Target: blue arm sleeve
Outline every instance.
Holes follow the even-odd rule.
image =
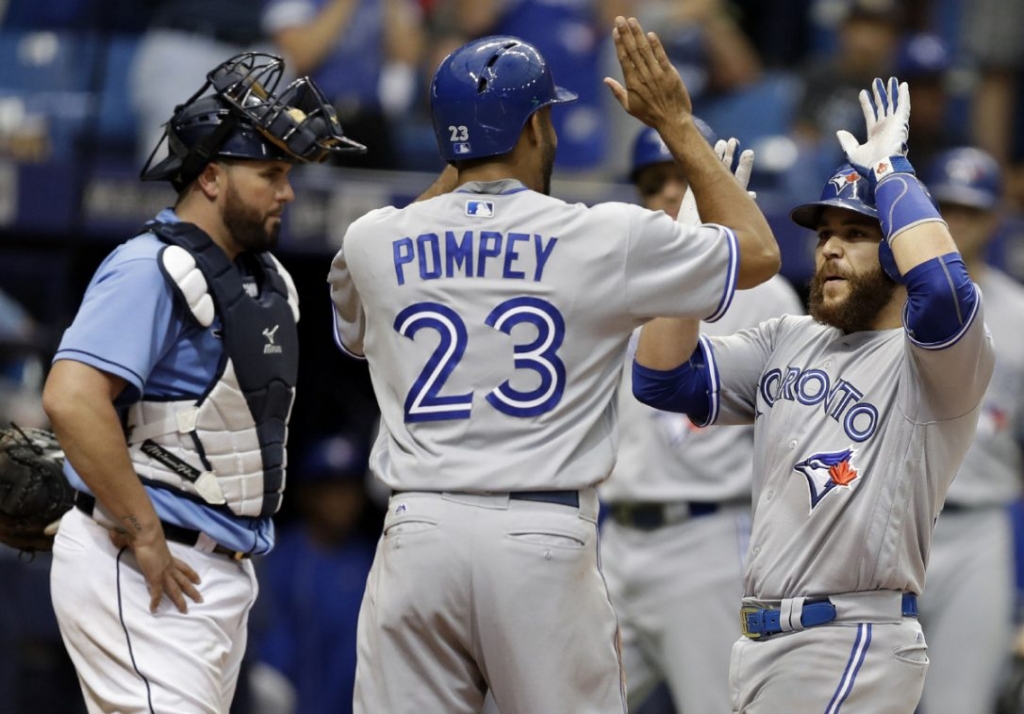
[[[954,343],[970,325],[977,310],[979,299],[978,292],[970,277],[959,253],[949,253],[916,266],[904,276],[908,297],[904,312],[904,322],[912,340],[920,345],[938,349]]]
[[[666,411],[684,413],[697,425],[705,425],[711,412],[710,383],[708,376],[708,369],[702,346],[698,346],[688,361],[675,369],[664,371],[647,368],[634,361],[632,375],[634,396],[641,402],[649,406]]]

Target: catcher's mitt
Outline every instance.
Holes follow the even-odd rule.
[[[0,430],[0,542],[17,549],[29,552],[51,550],[57,525],[64,513],[73,506],[74,492],[63,473],[64,454],[53,433],[41,429],[20,428],[12,424],[11,428]]]

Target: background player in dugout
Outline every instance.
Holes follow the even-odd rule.
[[[258,591],[250,555],[268,552],[275,542],[271,516],[279,508],[284,488],[285,442],[296,377],[298,303],[290,277],[273,255],[284,206],[295,197],[287,176],[294,162],[323,160],[334,150],[362,148],[344,138],[339,124],[313,84],[301,79],[276,93],[284,65],[274,56],[244,53],[214,68],[200,89],[176,109],[165,130],[170,154],[158,164],[146,163],[141,178],[170,182],[178,194],[174,207],[162,210],[142,234],[116,248],[97,269],[74,320],[62,338],[42,399],[66,455],[65,472],[78,493],[76,504],[64,517],[55,540],[51,573],[51,594],[62,636],[75,667],[90,712],[226,712],[231,704],[246,643],[248,614]]]
[[[613,475],[599,487],[609,513],[601,533],[601,566],[619,622],[630,709],[641,705],[660,681],[666,681],[678,711],[710,714],[731,712],[728,685],[729,653],[737,633],[736,603],[742,595],[743,560],[750,533],[750,493],[754,428],[743,425],[700,430],[683,415],[655,410],[637,401],[632,394],[632,348],[623,370],[619,396],[619,451]],[[643,207],[663,211],[680,221],[698,220],[692,211],[679,211],[687,190],[686,177],[655,130],[647,127],[635,137],[631,176]],[[730,334],[783,314],[804,314],[797,292],[778,274],[765,283],[736,294],[728,313],[720,320],[700,326],[706,334]],[[737,168],[738,178],[749,177],[751,156],[746,151]],[[711,128],[695,119],[709,143],[717,143]]]
[[[529,44],[507,37],[484,38],[460,48],[439,65],[432,87],[432,108],[441,155],[454,166],[455,190],[400,210],[384,207],[351,225],[329,276],[336,312],[336,333],[345,351],[367,359],[383,415],[370,467],[394,492],[360,613],[355,712],[478,712],[489,689],[503,714],[547,712],[621,712],[624,706],[615,619],[598,566],[595,485],[608,476],[613,462],[614,396],[631,331],[661,313],[703,318],[725,311],[734,284],[747,289],[771,277],[779,267],[778,248],[763,216],[695,128],[685,87],[656,40],[645,35],[635,21],[618,18],[613,34],[625,81],[606,80],[625,110],[658,129],[678,162],[685,167],[702,214],[718,224],[685,229],[665,215],[627,204],[569,205],[547,196],[557,140],[550,121],[551,104],[573,100],[573,93],[557,87],[544,60]],[[502,236],[512,243],[512,253],[495,248]],[[444,240],[449,260],[431,251]]]
[[[785,316],[729,337],[701,336],[697,351],[687,349],[698,323],[663,319],[644,327],[637,353],[633,388],[639,399],[656,407],[686,412],[697,424],[755,423],[754,514],[741,613],[744,635],[733,647],[730,670],[733,711],[751,714],[851,710],[911,714],[919,702],[928,666],[927,649],[915,604],[923,588],[933,526],[949,485],[972,440],[995,360],[979,297],[946,226],[906,159],[909,106],[908,87],[894,78],[861,95],[869,137],[862,146],[845,130],[838,136],[851,165],[841,167],[824,186],[820,200],[794,209],[793,221],[818,232],[808,317]]]
[[[986,250],[993,239],[1001,216],[1002,176],[995,158],[976,148],[962,147],[939,153],[925,177],[973,280],[980,286],[985,300],[985,321],[992,334],[996,357],[993,377],[986,392],[976,436],[948,492],[937,523],[927,572],[926,594],[921,603],[920,616],[928,636],[931,663],[922,699],[922,714],[951,714],[994,711],[1000,683],[1011,653],[1015,597],[1013,538],[1008,505],[1020,498],[1024,463],[1024,336],[1020,328],[1024,305],[1024,289],[1017,281],[985,262]]]

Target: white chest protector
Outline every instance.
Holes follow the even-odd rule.
[[[235,264],[198,228],[187,223],[165,224],[151,224],[150,229],[169,245],[160,252],[161,269],[200,327],[209,330],[219,316],[224,351],[215,380],[202,395],[179,401],[140,400],[129,408],[126,424],[130,455],[137,474],[147,484],[170,487],[211,506],[222,506],[237,516],[269,517],[279,509],[285,484],[287,425],[292,408],[297,372],[297,340],[298,296],[290,276],[269,252],[256,257],[256,268],[262,272],[260,295],[250,295]]]

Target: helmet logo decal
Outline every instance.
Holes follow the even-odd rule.
[[[850,184],[855,184],[861,177],[858,172],[851,170],[851,171],[840,173],[832,177],[829,181],[829,183],[835,186],[837,193],[841,193],[846,186]]]
[[[853,462],[853,458],[857,452],[854,448],[850,447],[840,451],[815,453],[795,465],[794,470],[804,475],[808,484],[811,512],[820,503],[822,499],[838,487],[846,489],[852,488],[858,481],[860,474]]]

